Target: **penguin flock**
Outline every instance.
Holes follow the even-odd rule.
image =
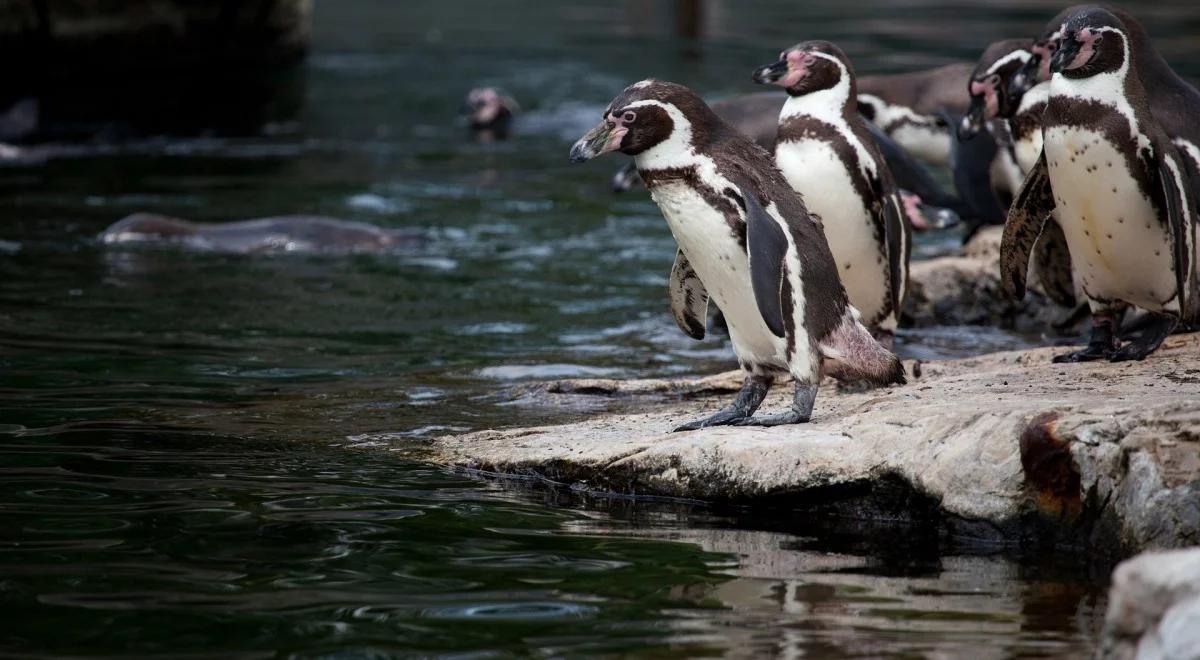
[[[617,151],[634,159],[613,177],[614,190],[628,190],[641,179],[665,218],[678,247],[668,286],[672,314],[685,335],[704,338],[710,301],[723,314],[745,381],[734,402],[711,416],[680,426],[677,431],[721,425],[781,425],[809,421],[821,377],[880,386],[905,384],[905,369],[890,349],[907,291],[912,232],[929,226],[928,217],[961,216],[971,226],[1002,222],[1000,277],[1006,294],[1021,299],[1031,270],[1048,297],[1069,308],[1084,303],[1093,320],[1087,347],[1054,357],[1056,362],[1143,360],[1170,334],[1200,322],[1196,237],[1200,183],[1200,93],[1172,71],[1135,18],[1121,10],[1083,4],[1063,10],[1036,37],[1002,40],[987,47],[977,63],[890,76],[857,77],[847,55],[831,42],[807,41],[783,50],[774,61],[752,71],[753,82],[782,89],[785,94],[753,93],[709,105],[688,87],[654,78],[631,84],[610,101],[600,121],[569,150],[574,163]],[[795,383],[791,407],[774,415],[755,414],[774,381],[787,375]],[[928,165],[949,165],[956,190],[946,194],[924,168]],[[475,94],[479,107],[502,103],[502,93]],[[1122,323],[1135,310],[1143,314],[1136,324]],[[486,114],[511,118],[490,106]]]

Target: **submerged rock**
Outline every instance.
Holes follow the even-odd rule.
[[[726,402],[727,393],[703,400],[655,402],[652,412],[597,415],[576,424],[479,432],[439,438],[432,447],[434,461],[451,466],[555,482],[576,488],[635,496],[668,496],[722,502],[769,504],[860,518],[906,518],[964,538],[1037,544],[1063,542],[1091,546],[1094,556],[1120,557],[1145,548],[1200,544],[1200,373],[1195,356],[1200,347],[1200,335],[1173,336],[1146,362],[1061,365],[1049,361],[1062,348],[1003,353],[922,365],[922,376],[907,386],[844,395],[822,387],[812,423],[781,428],[729,427],[670,434],[675,425],[705,415]],[[723,375],[696,387],[684,381],[636,381],[627,393],[616,380],[564,381],[545,386],[546,393],[583,392],[604,396],[696,391],[707,393],[736,386],[737,375]],[[787,405],[787,387],[777,387],[763,410],[781,409]]]
[[[160,244],[202,251],[241,254],[281,252],[375,252],[391,250],[420,241],[420,236],[363,223],[318,216],[282,216],[223,223],[201,223],[150,213],[135,213],[106,228],[98,237],[102,243],[110,245],[137,244]]]
[[[1103,635],[1097,657],[1106,660],[1131,660],[1135,658],[1161,658],[1171,660],[1191,660],[1200,657],[1200,547],[1185,550],[1145,553],[1120,564],[1114,571]]]

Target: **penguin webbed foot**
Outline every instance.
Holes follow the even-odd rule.
[[[770,427],[806,423],[810,421],[811,416],[800,413],[794,410],[789,410],[788,412],[771,415],[751,417],[734,423],[739,426],[755,426]]]
[[[674,428],[672,432],[679,432],[695,430],[716,426],[736,425],[749,418],[750,413],[733,407],[729,407],[720,410],[716,413],[706,418],[687,423]]]
[[[734,425],[751,417],[763,401],[773,381],[773,377],[757,375],[748,375],[733,404],[722,409],[709,417],[684,424],[674,428],[673,432],[691,431],[714,426]]]
[[[1084,349],[1070,353],[1054,356],[1052,360],[1053,363],[1072,363],[1094,361],[1108,359],[1116,352],[1117,346],[1115,338],[1115,332],[1120,316],[1109,313],[1099,313],[1093,312],[1093,324],[1088,345]]]
[[[1152,314],[1143,322],[1144,328],[1139,336],[1115,351],[1109,357],[1110,362],[1117,362],[1135,360],[1141,361],[1158,349],[1162,343],[1173,331],[1179,323],[1179,319],[1173,316],[1160,314]]]
[[[1095,361],[1109,359],[1113,356],[1115,352],[1111,347],[1097,344],[1089,344],[1086,348],[1074,352],[1053,356],[1052,363],[1073,363]]]
[[[793,402],[790,408],[787,412],[772,415],[751,417],[736,423],[740,426],[760,426],[769,427],[805,423],[810,421],[817,391],[817,385],[798,383],[795,388]]]

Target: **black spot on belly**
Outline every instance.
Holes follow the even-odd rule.
[[[845,263],[844,265],[844,269],[848,270],[851,269],[852,264],[850,263]]]

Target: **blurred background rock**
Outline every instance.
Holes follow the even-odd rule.
[[[295,118],[304,100],[304,79],[298,68],[309,46],[312,0],[3,0],[0,4],[0,61],[8,62],[0,92],[0,108],[10,108],[1,131],[8,140],[77,139],[114,132],[118,135],[156,133],[187,134],[214,131],[227,134],[257,133],[263,125]]]

